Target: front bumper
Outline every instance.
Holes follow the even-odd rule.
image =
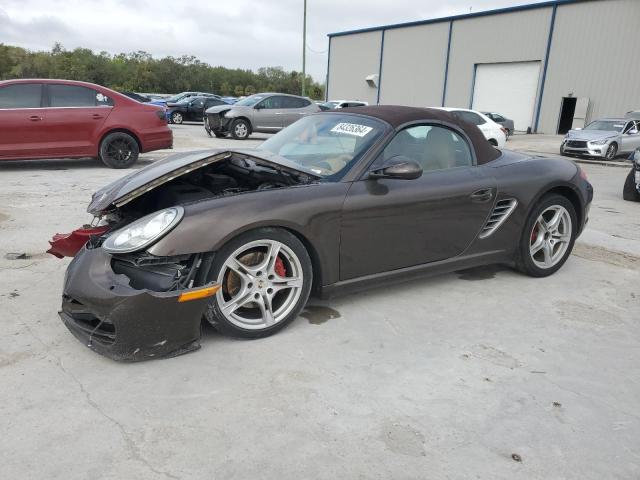
[[[564,152],[571,155],[587,156],[590,157],[600,157],[604,158],[606,154],[609,143],[602,145],[593,145],[589,142],[582,142],[586,145],[580,147],[570,146],[564,140],[563,145]]]
[[[138,361],[153,358],[172,357],[200,348],[201,320],[210,298],[203,298],[179,303],[180,295],[203,288],[164,292],[134,289],[129,284],[129,278],[125,275],[114,273],[111,267],[111,256],[100,248],[92,249],[83,248],[76,256],[67,269],[64,283],[62,307],[59,313],[63,322],[78,339],[90,348],[101,354],[118,361]]]

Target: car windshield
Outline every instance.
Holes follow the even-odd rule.
[[[268,151],[298,165],[305,170],[310,171],[327,179],[340,179],[348,170],[375,142],[385,132],[385,124],[373,118],[346,114],[327,113],[313,115],[302,118],[261,144],[257,149]]]
[[[259,102],[261,100],[267,96],[263,95],[260,95],[256,94],[245,98],[235,103],[235,105],[242,106],[253,106]]]
[[[322,104],[324,106],[331,109],[337,106],[338,104],[338,102],[334,101],[330,101]]]
[[[592,122],[583,129],[586,130],[591,130],[610,131],[621,132],[624,126],[624,122],[611,120],[613,121],[603,120],[599,120]]]

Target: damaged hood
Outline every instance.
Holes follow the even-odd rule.
[[[619,135],[619,133],[614,131],[606,130],[570,130],[568,133],[566,138],[572,140],[583,140],[585,141],[602,140],[615,137]]]
[[[321,178],[317,174],[266,150],[248,149],[230,149],[214,149],[175,154],[167,157],[121,178],[95,192],[87,209],[88,213],[98,216],[102,213],[115,207],[119,207],[165,183],[175,178],[207,165],[227,159],[233,155],[237,154],[270,164],[287,171],[305,175],[311,178]]]

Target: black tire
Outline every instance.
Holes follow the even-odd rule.
[[[237,119],[232,122],[230,130],[232,137],[237,140],[244,140],[248,138],[251,132],[251,127],[248,121],[244,119]]]
[[[222,312],[219,304],[226,299],[228,282],[223,279],[223,287],[213,298],[205,312],[205,319],[220,332],[226,335],[249,339],[267,337],[283,329],[296,318],[307,302],[311,289],[313,277],[312,263],[306,248],[296,236],[285,230],[278,228],[260,228],[242,234],[225,244],[215,255],[208,277],[209,281],[218,281],[220,275],[228,258],[235,252],[251,242],[274,240],[287,246],[295,255],[300,263],[303,282],[300,295],[288,314],[274,324],[268,327],[257,329],[244,328],[230,321]],[[229,278],[223,273],[225,279]]]
[[[553,274],[562,267],[571,253],[574,245],[578,228],[577,214],[573,205],[566,197],[558,194],[548,194],[543,196],[531,211],[527,220],[520,239],[516,263],[516,268],[523,273],[533,277],[545,277]],[[564,207],[570,216],[571,222],[571,234],[568,246],[562,257],[552,266],[548,268],[541,268],[534,262],[530,253],[530,244],[534,234],[533,230],[539,216],[551,206],[559,206]]]
[[[218,138],[226,138],[227,136],[227,134],[222,132],[214,132],[214,135]]]
[[[629,201],[640,202],[640,194],[636,186],[634,174],[635,170],[633,167],[626,178],[623,188],[623,199]]]
[[[211,129],[208,117],[205,115],[203,119],[203,122],[205,130],[209,137],[212,137],[212,129]]]
[[[181,112],[179,112],[175,111],[177,112],[172,112],[171,117],[170,115],[171,123],[178,124],[182,124],[184,120],[183,115]]]
[[[618,146],[616,142],[612,142],[607,149],[606,153],[605,154],[605,160],[614,160],[617,154],[618,150]]]
[[[561,143],[560,150],[560,155],[563,156],[569,156],[564,149],[564,145],[562,144]]]
[[[110,168],[119,169],[128,168],[136,162],[139,156],[139,147],[137,141],[129,134],[122,132],[115,132],[107,135],[101,142],[99,150],[99,157],[102,162]]]

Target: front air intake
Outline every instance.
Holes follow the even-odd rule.
[[[482,231],[478,237],[482,239],[487,237],[494,233],[506,220],[513,211],[517,205],[517,200],[512,198],[510,199],[504,199],[497,202]]]

